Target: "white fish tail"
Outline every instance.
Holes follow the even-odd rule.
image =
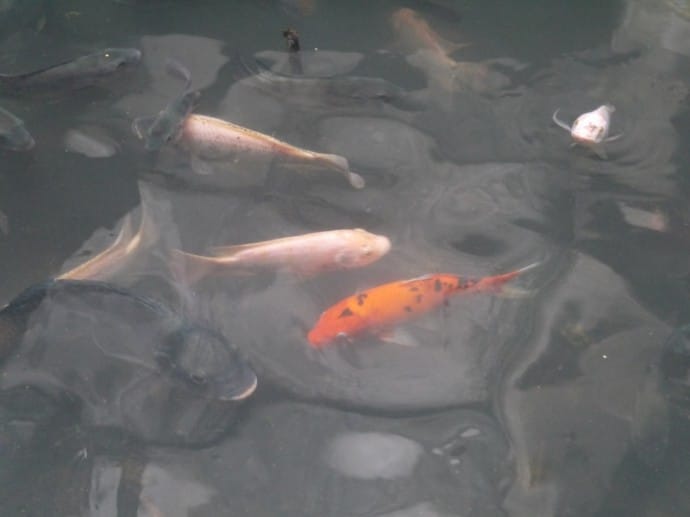
[[[344,174],[351,186],[357,189],[362,189],[365,185],[365,180],[358,174],[351,171],[348,160],[344,157],[339,155],[319,153],[318,155],[321,161],[333,168],[335,168],[339,171]]]
[[[541,261],[537,261],[521,268],[516,270],[516,273],[522,274],[522,273],[535,269],[541,265],[542,263]]]

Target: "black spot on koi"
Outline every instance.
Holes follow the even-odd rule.
[[[350,309],[346,307],[341,313],[338,317],[339,318],[348,317],[354,315],[354,314]]]
[[[442,283],[441,282],[439,279],[436,279],[434,283],[434,290],[437,292],[441,291],[442,287]]]
[[[357,304],[360,306],[362,306],[368,295],[366,293],[362,293],[357,295]]]
[[[404,310],[409,313],[413,312],[412,311],[412,308],[409,306],[404,306]]]

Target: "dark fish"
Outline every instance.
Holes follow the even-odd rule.
[[[172,100],[156,117],[142,117],[135,119],[132,127],[135,134],[145,142],[145,148],[151,151],[160,149],[167,143],[174,142],[178,137],[184,122],[188,116],[195,108],[201,95],[199,91],[188,90],[192,80],[190,71],[179,61],[172,59],[167,59],[165,67],[167,73],[175,78],[185,81],[184,93]]]
[[[30,386],[58,400],[78,399],[82,405],[81,419],[84,426],[117,428],[145,440],[173,444],[194,444],[214,439],[227,430],[236,402],[251,396],[257,385],[256,375],[220,333],[189,322],[153,299],[141,297],[110,284],[90,281],[55,280],[28,289],[0,311],[0,358],[3,362],[0,389],[8,390],[18,386]]]
[[[288,52],[298,52],[300,49],[299,34],[296,30],[292,28],[288,28],[282,32],[283,38],[285,39]]]
[[[33,138],[24,126],[23,121],[8,111],[0,107],[0,148],[16,151],[24,151],[29,150],[34,147],[35,143]]]
[[[369,103],[384,103],[405,111],[416,111],[424,109],[423,103],[401,87],[383,79],[372,77],[350,76],[327,78],[290,76],[278,74],[262,67],[260,71],[246,79],[258,89],[267,94],[293,103],[312,108],[325,107],[352,107]]]
[[[135,119],[132,126],[133,130],[137,136],[145,142],[145,148],[148,150],[158,150],[167,143],[175,141],[179,135],[183,124],[189,115],[194,109],[201,95],[199,91],[188,91],[171,101],[156,117],[143,117]]]
[[[50,92],[67,89],[74,90],[94,85],[115,74],[138,64],[141,59],[141,53],[138,49],[130,48],[109,48],[40,70],[16,75],[0,75],[0,93],[15,95],[20,95],[25,93]]]

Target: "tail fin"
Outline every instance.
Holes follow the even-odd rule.
[[[135,237],[130,214],[127,214],[124,218],[115,241],[112,244],[90,259],[57,276],[57,279],[82,280],[107,280],[116,271],[122,266],[128,247],[132,244]]]
[[[335,168],[344,175],[352,187],[356,189],[362,189],[365,185],[365,180],[358,174],[351,171],[348,160],[344,157],[339,155],[319,153],[318,155],[324,164],[328,165],[332,168]]]
[[[146,141],[148,137],[149,130],[153,124],[157,117],[153,116],[148,117],[139,117],[135,119],[132,124],[132,130],[137,137],[142,140]]]
[[[486,277],[483,278],[478,281],[477,287],[479,291],[498,292],[502,292],[504,289],[504,284],[514,279],[522,274],[539,266],[542,262],[535,262],[524,267],[504,274]]]

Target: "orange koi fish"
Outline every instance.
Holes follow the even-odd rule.
[[[384,284],[346,298],[337,303],[322,313],[317,323],[308,334],[308,341],[312,347],[319,348],[327,345],[340,337],[351,338],[363,335],[380,333],[408,320],[422,315],[444,304],[449,297],[459,294],[500,292],[504,284],[530,269],[536,267],[536,263],[508,273],[476,279],[450,274],[432,274],[413,279]]]

